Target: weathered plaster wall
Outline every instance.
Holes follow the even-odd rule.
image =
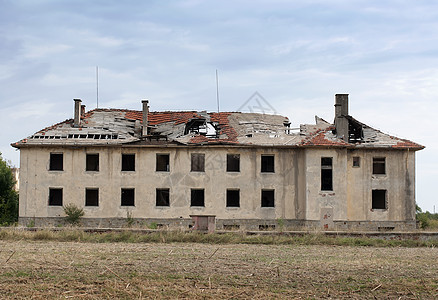
[[[273,225],[281,218],[292,226],[317,227],[321,218],[321,209],[332,208],[334,227],[339,229],[382,228],[385,223],[403,230],[404,222],[411,228],[415,222],[415,152],[404,151],[328,149],[303,148],[297,149],[223,147],[201,147],[141,148],[137,147],[41,148],[21,148],[20,189],[20,205],[19,212],[21,220],[33,218],[60,217],[64,216],[62,207],[48,206],[49,187],[63,188],[63,204],[74,203],[85,210],[84,218],[89,220],[88,224],[122,224],[117,220],[126,220],[129,213],[135,219],[155,220],[188,219],[190,215],[216,215],[217,224],[240,224],[253,229],[262,224]],[[321,191],[321,157],[333,157],[333,191]],[[372,189],[387,189],[388,206],[386,210],[372,209]],[[205,188],[205,207],[190,207],[190,188]],[[156,207],[155,188],[170,188],[170,207]],[[121,171],[121,153],[134,153],[136,157],[136,172]],[[205,153],[205,172],[191,172],[191,153]],[[99,188],[99,207],[85,207],[85,188]],[[100,164],[98,173],[85,171],[86,153],[99,153]],[[275,158],[275,173],[261,173],[261,154],[273,154]],[[64,154],[64,171],[49,171],[50,152]],[[170,154],[170,172],[156,172],[156,153]],[[121,188],[135,188],[135,207],[121,206]],[[226,207],[226,189],[240,189],[240,208]],[[261,189],[275,189],[275,208],[261,207]],[[226,154],[240,154],[240,172],[226,172]],[[373,157],[386,157],[386,175],[372,175]],[[353,167],[353,156],[360,156],[360,167]]]
[[[306,149],[304,159],[306,174],[305,190],[306,194],[306,220],[319,220],[321,216],[321,208],[328,207],[333,209],[333,220],[338,221],[410,221],[415,220],[415,152],[403,151],[374,150],[318,149]],[[321,157],[333,157],[333,191],[321,191]],[[387,209],[372,209],[372,189],[382,189],[387,190]],[[373,157],[385,157],[386,174],[378,175],[373,175]],[[360,157],[360,167],[353,167],[353,156]]]
[[[348,220],[394,221],[415,220],[415,152],[408,151],[360,150],[348,151],[348,189],[347,193],[348,211]],[[387,209],[372,209],[372,189],[382,189],[387,190]],[[386,163],[386,174],[373,175],[373,157],[385,157]],[[353,156],[360,157],[360,167],[353,167]]]
[[[320,220],[321,216],[321,208],[329,207],[333,209],[333,220],[346,220],[347,216],[347,205],[346,198],[347,182],[348,180],[346,175],[347,163],[347,149],[313,149],[307,148],[304,157],[306,172],[305,176],[306,180],[305,184],[306,198],[306,220]],[[332,157],[333,177],[333,191],[321,191],[321,157]]]
[[[63,204],[73,203],[85,210],[85,218],[126,218],[128,212],[134,218],[187,218],[193,214],[208,214],[215,215],[220,219],[275,219],[279,218],[294,219],[296,208],[294,181],[295,169],[294,150],[285,150],[270,148],[208,148],[204,147],[164,148],[143,148],[131,147],[119,148],[107,147],[98,148],[91,147],[78,149],[64,148],[27,148],[21,149],[22,179],[26,183],[20,194],[20,217],[38,217],[63,216],[62,207],[48,206],[48,198],[49,188],[63,188]],[[205,207],[190,207],[190,188],[205,188]],[[156,207],[155,202],[155,188],[170,188],[170,207]],[[275,158],[275,173],[260,173],[261,154],[273,154]],[[121,170],[121,153],[136,153],[136,168],[134,172]],[[156,172],[156,153],[170,153],[170,172]],[[191,153],[205,153],[205,172],[191,172]],[[226,153],[240,153],[240,172],[226,172]],[[99,207],[85,207],[85,188],[99,188]],[[226,189],[240,188],[240,208],[226,207]],[[51,153],[64,153],[64,171],[49,171],[49,158]],[[121,206],[121,188],[135,188],[135,207]],[[275,208],[261,207],[261,189],[275,189]],[[85,171],[86,153],[99,153],[100,163],[98,172]]]

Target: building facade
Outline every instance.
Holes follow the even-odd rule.
[[[193,226],[194,219],[213,217],[215,229],[270,229],[280,226],[284,229],[389,230],[407,230],[415,228],[415,151],[423,149],[421,145],[385,134],[357,121],[348,114],[348,94],[336,95],[334,125],[317,117],[314,125],[301,125],[299,131],[292,130],[287,117],[251,113],[161,112],[149,112],[148,101],[143,101],[142,111],[110,109],[97,109],[87,112],[76,98],[74,118],[54,125],[14,144],[20,151],[20,196],[19,221],[23,226],[31,222],[40,226],[56,225],[65,221],[63,206],[70,203],[84,209],[83,225],[93,227],[122,227],[133,221],[140,226],[156,225],[187,228]]]

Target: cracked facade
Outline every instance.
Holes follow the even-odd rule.
[[[19,223],[25,225],[31,221],[38,225],[55,225],[64,222],[63,204],[73,203],[84,209],[83,225],[94,227],[126,227],[128,218],[132,218],[140,225],[155,223],[165,226],[190,227],[195,219],[198,225],[208,219],[208,226],[218,229],[264,229],[282,225],[286,229],[303,229],[407,230],[415,228],[415,151],[425,148],[416,143],[385,134],[362,123],[350,116],[348,110],[348,94],[336,94],[335,99],[335,117],[334,125],[316,116],[316,123],[301,125],[299,129],[291,129],[288,117],[253,113],[227,112],[211,113],[194,111],[150,112],[148,101],[142,101],[142,111],[118,109],[95,109],[87,112],[79,99],[75,99],[74,118],[49,127],[11,145],[20,149],[20,190]]]

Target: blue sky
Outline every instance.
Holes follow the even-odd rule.
[[[40,129],[73,116],[73,98],[81,98],[89,110],[96,106],[96,66],[99,66],[99,107],[141,109],[141,99],[150,99],[151,110],[217,110],[215,69],[219,72],[220,107],[222,111],[236,111],[256,90],[280,113],[289,117],[293,127],[314,121],[314,114],[332,122],[334,110],[334,94],[350,93],[350,114],[361,121],[385,132],[423,144],[428,148],[417,153],[417,201],[424,210],[438,210],[438,198],[432,189],[438,178],[438,137],[434,126],[438,104],[438,1],[274,1],[84,1],[0,0],[0,152],[15,165],[19,165],[19,152],[10,147],[11,143],[28,136]]]

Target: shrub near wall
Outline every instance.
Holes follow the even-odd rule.
[[[14,187],[15,181],[13,177],[11,169],[7,162],[3,159],[0,152],[0,226],[10,225],[18,221],[18,193],[13,189]]]

